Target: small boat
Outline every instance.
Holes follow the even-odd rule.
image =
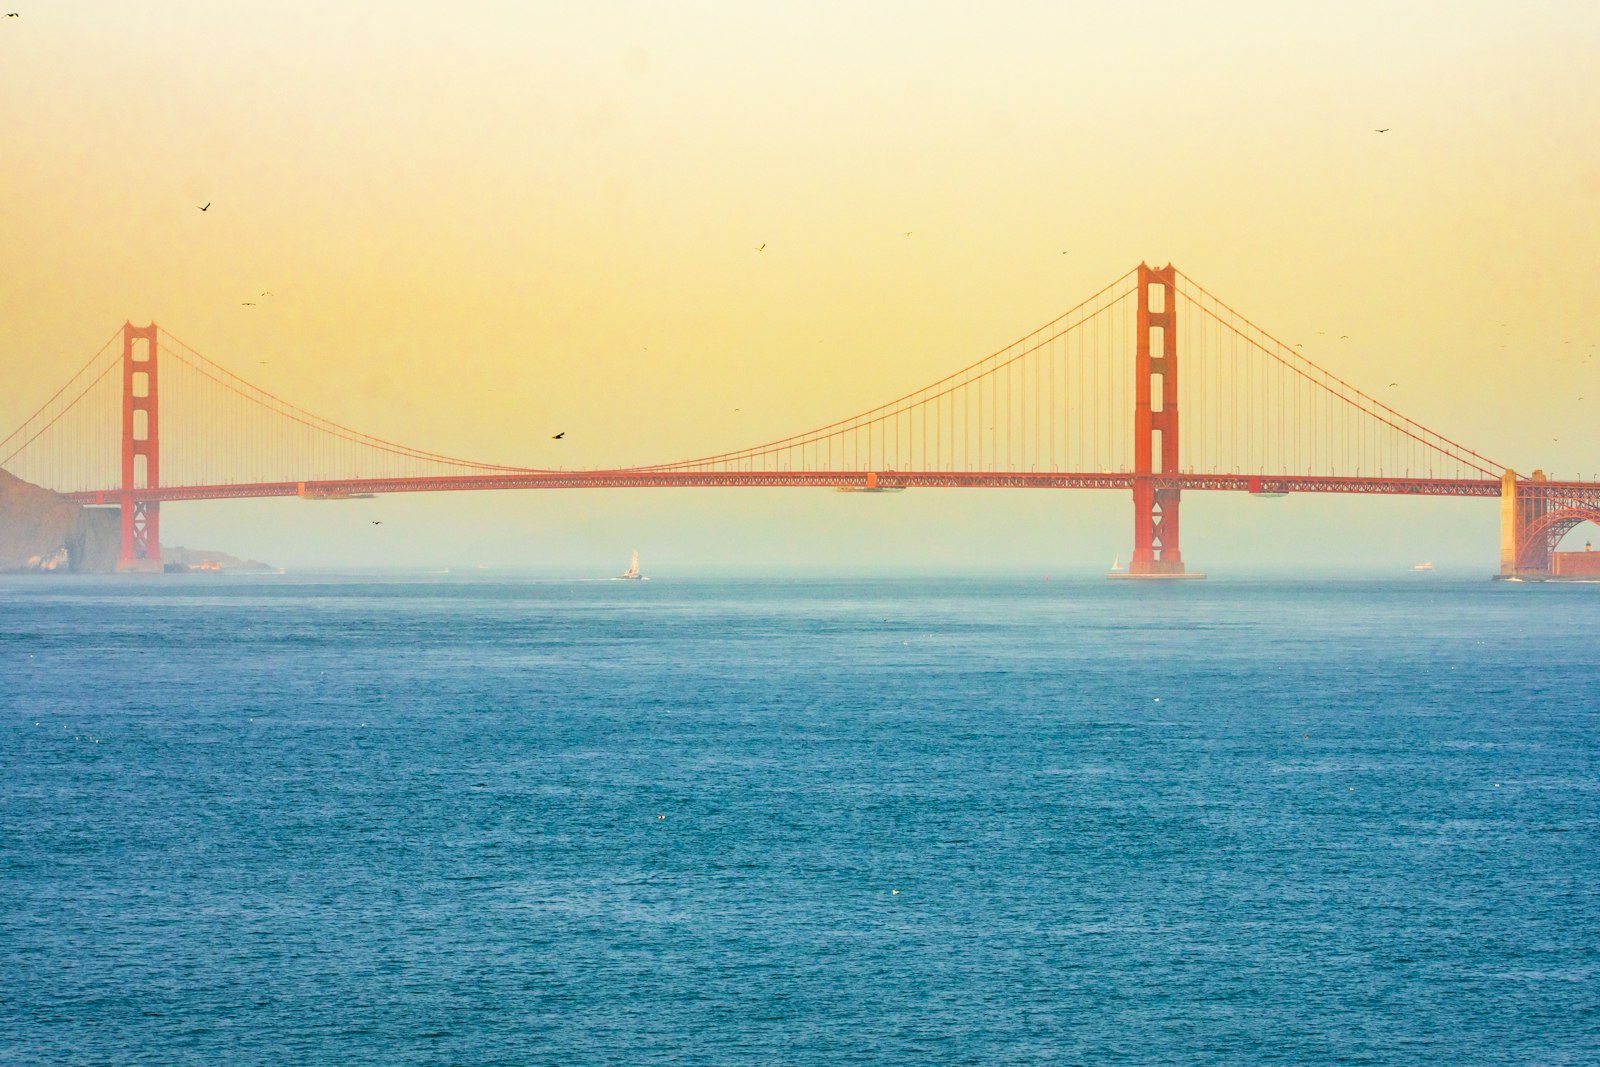
[[[1413,570],[1419,572],[1426,571],[1430,571],[1434,569],[1431,561],[1427,561],[1414,565]]]
[[[632,554],[632,558],[628,569],[618,577],[621,579],[644,580],[639,568],[639,556],[636,550]]]
[[[1111,566],[1111,573],[1123,573],[1125,570],[1120,561],[1120,555],[1118,555]]]

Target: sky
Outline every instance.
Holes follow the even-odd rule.
[[[656,463],[732,449],[815,427],[918,388],[1049,320],[1141,261],[1172,264],[1348,381],[1376,390],[1407,415],[1509,466],[1576,476],[1600,471],[1600,297],[1600,93],[1600,6],[1589,2],[1080,4],[1048,3],[127,3],[11,0],[0,23],[0,425],[7,432],[36,408],[124,321],[155,322],[256,383],[336,422],[433,451],[516,465],[586,467]],[[1124,493],[948,490],[865,497],[816,491],[712,489],[435,494],[345,502],[266,501],[168,505],[162,539],[291,565],[496,566],[610,573],[636,548],[657,573],[774,568],[1094,573],[1131,548],[1131,505]],[[1184,558],[1209,572],[1437,565],[1485,574],[1498,565],[1498,511],[1491,501],[1189,497],[1184,500]]]

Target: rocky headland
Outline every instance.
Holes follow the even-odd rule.
[[[63,573],[102,574],[115,572],[120,549],[120,516],[118,508],[81,505],[0,469],[0,573]],[[265,570],[267,565],[218,552],[187,549],[177,546],[162,549],[167,570]]]

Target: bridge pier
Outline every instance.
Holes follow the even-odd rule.
[[[1199,579],[1205,575],[1185,570],[1179,542],[1180,488],[1157,486],[1157,475],[1179,471],[1179,431],[1178,370],[1174,267],[1154,269],[1141,262],[1137,271],[1138,288],[1135,349],[1134,512],[1134,551],[1127,571],[1107,575],[1119,579]]]
[[[1528,531],[1543,519],[1548,508],[1548,498],[1534,487],[1547,480],[1543,470],[1534,470],[1525,489],[1520,485],[1515,470],[1507,469],[1501,478],[1501,532],[1500,571],[1495,577],[1501,580],[1545,579],[1550,575],[1550,544],[1542,537],[1530,540]]]
[[[120,495],[121,537],[118,571],[160,571],[162,567],[159,534],[159,502],[139,500],[136,490],[159,487],[159,418],[157,362],[158,349],[156,324],[141,328],[125,323],[123,330],[122,486]],[[146,342],[141,350],[134,346],[138,340]]]
[[[1575,580],[1592,581],[1600,574],[1600,565],[1594,562],[1587,544],[1584,552],[1557,552],[1557,547],[1567,534],[1584,523],[1600,524],[1600,485],[1593,483],[1548,481],[1543,471],[1536,470],[1528,479],[1519,481],[1513,471],[1507,470],[1501,479],[1501,565],[1495,579],[1517,581]]]

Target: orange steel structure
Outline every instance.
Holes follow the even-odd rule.
[[[1567,533],[1584,521],[1600,523],[1600,483],[1526,478],[1407,418],[1279,341],[1171,266],[1140,265],[1055,319],[927,386],[846,419],[746,448],[671,463],[602,470],[551,470],[460,459],[368,435],[301,409],[243,379],[158,327],[125,325],[50,400],[0,443],[0,466],[81,502],[120,507],[122,569],[160,569],[160,504],[175,501],[295,496],[322,500],[382,493],[546,488],[813,487],[872,492],[909,488],[1063,488],[1128,490],[1134,505],[1133,553],[1126,578],[1189,578],[1180,548],[1179,508],[1184,490],[1275,496],[1293,492],[1500,497],[1502,578],[1550,577],[1553,551]],[[120,433],[107,414],[120,407]]]
[[[1179,543],[1180,484],[1158,483],[1155,476],[1180,471],[1179,442],[1178,336],[1173,266],[1155,270],[1142,263],[1137,269],[1135,384],[1136,388],[1133,487],[1134,523],[1134,549],[1127,573],[1113,576],[1139,579],[1204,577],[1185,572]]]
[[[153,323],[141,329],[128,323],[123,326],[123,382],[120,510],[121,514],[121,541],[118,569],[160,569],[159,515],[160,501],[140,491],[158,489],[160,482],[159,394],[157,326]],[[136,340],[145,342],[142,353],[135,345]]]
[[[1584,522],[1600,523],[1600,484],[1579,482],[1555,482],[1547,480],[1543,471],[1535,470],[1529,479],[1520,479],[1509,469],[1502,478],[1501,549],[1500,578],[1544,578],[1553,576],[1552,559],[1555,548],[1568,533]]]

